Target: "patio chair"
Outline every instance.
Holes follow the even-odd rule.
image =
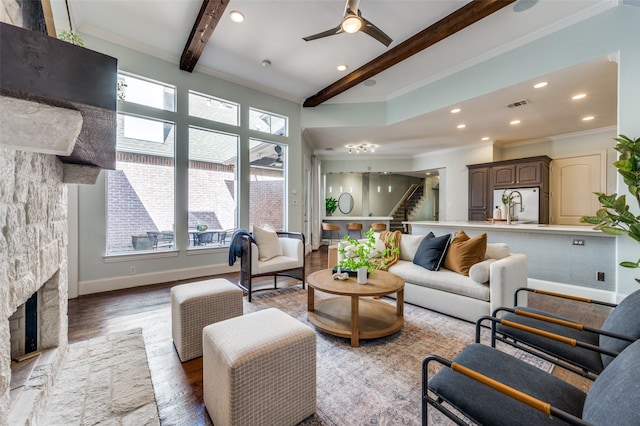
[[[487,321],[491,322],[491,346],[495,347],[497,340],[533,354],[539,357],[592,380],[627,346],[640,338],[640,289],[634,292],[617,305],[611,303],[581,298],[563,294],[525,288],[520,288],[515,293],[514,308],[499,308],[494,311],[492,316],[483,316],[476,323],[476,342],[480,342],[480,326]],[[592,327],[549,313],[525,307],[518,306],[518,294],[523,291],[536,293],[598,305],[612,307],[613,309],[600,329]]]
[[[302,280],[302,287],[304,290],[306,277],[305,270],[305,239],[303,233],[289,232],[282,232],[278,231],[276,234],[281,254],[265,260],[261,260],[261,256],[257,244],[251,241],[250,235],[242,235],[241,268],[240,285],[247,293],[247,300],[251,303],[253,288],[253,278],[267,276],[274,276],[274,289],[277,288],[277,277],[284,276]]]
[[[477,343],[471,344],[451,361],[435,355],[429,355],[422,362],[422,425],[428,425],[428,405],[432,406],[459,425],[468,425],[467,419],[482,425],[541,425],[554,424],[631,426],[640,424],[640,411],[637,407],[637,402],[640,397],[640,341],[636,341],[621,352],[602,372],[590,388],[588,394],[553,375],[497,349]],[[429,369],[435,370],[433,363],[444,365],[439,372],[430,378]]]

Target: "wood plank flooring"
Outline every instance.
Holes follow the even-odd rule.
[[[68,317],[69,321],[69,342],[71,343],[123,330],[139,327],[143,329],[151,374],[156,395],[160,418],[163,425],[212,425],[203,403],[202,392],[202,357],[181,364],[171,340],[170,311],[170,288],[175,285],[206,278],[199,278],[194,280],[178,281],[155,285],[82,296],[69,301]],[[530,305],[541,309],[558,313],[595,326],[600,325],[608,312],[600,308],[585,308],[574,303],[557,303],[544,296],[531,298]],[[327,263],[327,245],[307,256],[307,274],[325,268]],[[556,374],[583,388],[587,388],[589,383],[567,371],[564,377],[560,371]],[[217,275],[237,283],[240,273]],[[295,284],[295,280],[288,280],[280,278],[279,285]],[[264,284],[272,286],[272,278],[266,278]]]

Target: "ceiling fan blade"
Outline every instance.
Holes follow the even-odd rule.
[[[332,29],[313,35],[307,36],[308,37],[303,37],[303,40],[308,41],[316,40],[317,39],[338,34],[343,32],[341,27],[339,24],[338,26]]]
[[[365,25],[360,31],[374,38],[383,44],[388,47],[393,40],[375,25],[366,19],[362,18],[365,24]]]

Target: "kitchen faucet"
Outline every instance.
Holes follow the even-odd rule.
[[[507,224],[510,225],[511,223],[511,210],[513,206],[514,208],[516,204],[520,204],[520,212],[524,212],[524,207],[522,199],[522,195],[519,191],[515,190],[512,190],[508,195],[509,205],[508,203],[507,220]],[[519,197],[519,201],[515,202],[514,202],[513,198],[514,198],[516,194]],[[515,209],[514,212],[515,214]]]

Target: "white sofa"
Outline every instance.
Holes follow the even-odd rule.
[[[512,307],[514,291],[518,288],[527,286],[528,267],[526,255],[509,253],[508,245],[501,243],[488,243],[484,262],[474,265],[470,273],[471,278],[443,268],[437,271],[431,271],[413,263],[414,256],[424,235],[403,234],[400,240],[400,260],[388,268],[389,272],[396,274],[405,280],[404,300],[409,303],[466,320],[474,322],[482,315],[490,315],[495,308],[503,306]]]

